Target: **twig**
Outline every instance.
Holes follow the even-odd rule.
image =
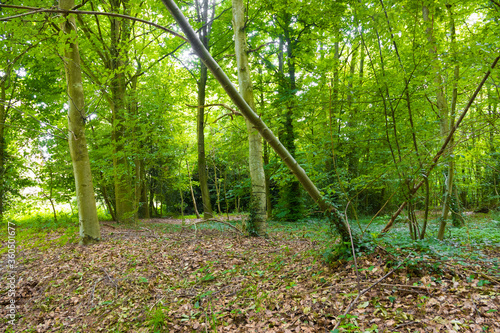
[[[471,299],[473,306],[475,310],[479,315],[480,316],[482,317],[483,316],[481,312],[477,307],[475,303],[472,295],[471,294]]]
[[[166,295],[163,295],[149,308],[149,312],[150,311],[161,301],[162,301],[165,296]]]
[[[347,215],[347,210],[351,201],[350,200],[346,206],[344,213],[347,228],[349,232],[349,234],[351,245],[352,252],[355,268],[356,276],[357,288],[359,292],[360,290],[360,283],[359,285],[360,280],[356,256],[354,243],[352,234]]]
[[[220,106],[225,108],[231,112],[232,113],[225,114],[219,117],[212,122],[215,123],[219,120],[224,117],[229,116],[231,117],[231,120],[233,120],[233,115],[242,116],[243,116],[241,113],[228,106],[227,105],[222,103],[217,103],[219,104],[211,104],[199,106],[191,105],[187,104],[185,105],[191,108],[203,108],[216,106]]]
[[[395,327],[396,329],[399,328],[409,325],[413,324],[414,323],[418,323],[415,321],[411,321],[409,322],[400,324]]]
[[[94,284],[91,294],[90,305],[93,305],[93,302],[95,290],[97,284],[102,280],[103,280],[103,278],[99,278],[99,280],[98,278]]]
[[[118,287],[117,283],[113,280],[104,268],[101,268],[101,270],[105,273],[107,277],[110,281],[115,287],[115,296],[119,295],[118,294]]]
[[[144,229],[150,232],[153,236],[154,237],[157,239],[161,238],[156,234],[157,233],[147,228],[143,227],[140,228],[143,229]]]
[[[351,302],[346,310],[343,315],[343,318],[340,318],[340,319],[336,324],[333,330],[337,329],[340,324],[341,324],[342,320],[351,310],[354,305],[358,300],[361,296],[370,290],[379,283],[385,279],[393,273],[401,266],[404,264],[410,255],[410,253],[400,264],[388,273],[375,282],[367,288],[360,292],[355,299]]]
[[[237,231],[239,234],[243,235],[243,232],[236,227],[232,225],[231,224],[218,219],[206,219],[206,220],[190,223],[186,223],[186,226],[196,226],[196,225],[208,222],[212,222],[210,221],[221,223],[226,225]]]
[[[13,106],[9,103],[0,100],[0,104],[1,103],[10,108],[16,111],[24,116],[27,116],[31,118],[40,124],[42,127],[46,125],[64,134],[62,135],[64,136],[60,136],[53,133],[49,133],[52,135],[61,139],[66,140],[68,139],[66,135],[66,132],[60,128],[50,124],[48,121],[43,121],[38,119],[34,116]]]

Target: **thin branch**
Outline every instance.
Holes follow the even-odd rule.
[[[49,9],[23,6],[19,6],[0,4],[0,7],[19,9],[26,10],[31,10],[31,12],[16,15],[2,18],[0,18],[0,21],[6,21],[23,16],[32,15],[37,13],[41,13],[45,12],[50,13],[77,14],[98,15],[116,17],[123,18],[147,24],[155,27],[161,30],[165,31],[174,36],[182,39],[186,41],[187,39],[183,36],[171,30],[153,22],[122,14],[102,12],[92,11],[66,10],[59,9],[55,8],[47,8]]]
[[[250,49],[246,52],[249,53],[256,52],[263,48],[263,47],[267,46],[271,44],[275,44],[277,42],[275,41],[270,41],[272,42],[265,43],[259,46],[254,49]],[[235,57],[235,54],[228,54],[223,56],[219,58],[218,58],[217,62],[225,58],[231,57]]]
[[[241,113],[226,105],[227,104],[220,103],[218,104],[210,104],[201,106],[197,106],[188,104],[185,105],[191,108],[204,108],[216,106],[220,106],[225,108],[233,113],[233,114],[238,115],[242,115]]]
[[[212,122],[215,123],[219,120],[224,117],[229,116],[231,117],[231,120],[234,120],[233,116],[243,116],[241,113],[226,105],[227,104],[212,104],[200,106],[191,105],[187,104],[185,105],[191,108],[204,108],[216,106],[220,106],[225,108],[232,112],[231,113],[225,114],[219,117],[215,120]]]
[[[145,74],[147,72],[154,66],[159,63],[164,59],[169,56],[171,56],[175,57],[174,54],[177,50],[179,50],[182,46],[186,44],[188,42],[183,42],[172,51],[164,55],[159,58],[153,63],[146,68],[146,70],[142,71],[143,72],[137,74],[138,77]],[[185,69],[189,71],[189,69],[183,65],[185,68]],[[176,58],[176,59],[180,61],[180,60]],[[191,75],[193,75],[192,72]]]
[[[346,310],[343,315],[343,316],[336,324],[333,330],[334,332],[342,322],[342,318],[345,318],[346,315],[350,312],[352,308],[356,303],[362,295],[363,295],[370,290],[375,286],[395,272],[400,267],[404,264],[410,255],[410,253],[398,266],[385,275],[368,287],[359,293],[355,299],[351,302]]]
[[[198,80],[196,76],[194,74],[183,62],[183,61],[176,56],[172,53],[170,53],[174,59],[176,59],[191,75],[194,79],[197,84],[198,84]]]
[[[17,108],[4,101],[0,100],[0,104],[1,103],[20,113],[20,114],[29,116],[31,118],[42,125],[46,125],[58,131],[62,132],[64,136],[62,136],[62,137],[52,133],[53,136],[65,140],[69,139],[67,138],[66,132],[59,128],[50,124],[50,123],[37,119],[36,117]]]
[[[211,222],[216,222],[224,224],[230,227],[235,230],[240,234],[243,235],[243,232],[239,229],[231,224],[218,219],[207,219],[205,220],[191,223],[187,223],[186,226],[192,226],[204,223]]]

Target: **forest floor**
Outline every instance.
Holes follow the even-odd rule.
[[[231,228],[193,228],[184,228],[169,220],[142,221],[138,228],[128,229],[106,221],[102,226],[103,242],[86,248],[75,244],[76,235],[68,235],[63,231],[39,232],[17,241],[16,252],[16,317],[14,326],[8,323],[7,310],[9,300],[4,281],[0,290],[0,332],[17,332],[330,332],[338,325],[339,332],[500,332],[500,274],[498,267],[500,248],[496,244],[482,249],[486,260],[478,261],[473,258],[438,259],[412,251],[397,253],[398,248],[390,251],[381,244],[373,247],[370,253],[357,256],[357,271],[352,260],[326,264],[322,258],[327,233],[325,223],[308,223],[286,229],[270,225],[269,239],[244,237]],[[2,265],[0,273],[6,282],[6,265]],[[164,228],[165,223],[176,227]]]

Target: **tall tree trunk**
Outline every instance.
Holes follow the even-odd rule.
[[[134,218],[137,220],[144,217],[141,214],[141,194],[143,190],[142,188],[144,183],[141,178],[142,174],[143,162],[140,152],[142,147],[141,139],[138,135],[138,126],[137,121],[139,118],[138,112],[137,91],[137,82],[138,74],[140,71],[140,64],[138,64],[139,72],[132,76],[130,83],[128,110],[133,120],[132,130],[132,134],[134,157],[134,175],[133,179],[134,197]]]
[[[265,181],[265,185],[266,207],[266,218],[269,219],[272,217],[272,213],[271,190],[271,183],[269,171],[266,172],[266,170],[264,167]],[[262,75],[262,69],[263,68],[259,67],[259,76],[261,89],[260,94],[260,100],[259,102],[261,110],[263,110],[265,105],[264,98],[263,86]],[[269,165],[269,147],[266,141],[263,139],[263,160],[264,166]]]
[[[203,212],[204,220],[213,217],[213,213],[208,185],[208,176],[206,162],[205,146],[204,141],[205,140],[204,133],[204,108],[199,106],[205,106],[205,97],[207,77],[208,75],[206,66],[200,62],[200,79],[198,83],[198,101],[197,130],[198,152],[198,166],[199,182],[202,196],[203,208]]]
[[[153,217],[157,216],[157,213],[154,204],[154,199],[155,193],[151,184],[149,187],[149,217]]]
[[[85,120],[83,84],[81,76],[80,61],[80,57],[77,42],[70,37],[66,42],[66,46],[64,56],[64,60],[67,84],[67,88],[69,109],[68,114],[69,144],[74,174],[79,215],[80,233],[80,243],[84,245],[99,241],[101,237],[100,232],[100,227],[97,215],[96,205],[92,180],[90,164],[85,134],[84,122]],[[67,16],[61,27],[66,35],[76,34],[76,25],[74,17]],[[60,0],[59,4],[61,9],[69,10],[74,7],[74,0]]]
[[[355,73],[358,49],[358,47],[362,49],[362,42],[358,46],[354,45],[351,57],[351,61],[347,89],[348,89],[347,96],[347,106],[348,118],[346,123],[348,131],[349,141],[354,142],[356,138],[352,133],[357,126],[356,121],[357,111],[355,106],[353,106],[354,98],[353,87],[353,83],[355,79]],[[348,179],[353,180],[358,176],[359,160],[358,150],[356,146],[347,144],[347,148],[346,157],[347,161]],[[355,197],[351,203],[350,208],[357,220],[357,214],[356,210],[358,197]],[[347,191],[348,197],[352,197],[349,193],[351,190],[349,185]]]
[[[247,230],[251,235],[260,236],[266,235],[266,180],[263,163],[262,154],[262,140],[261,136],[248,119],[245,119],[248,134],[249,146],[249,166],[251,181],[250,218],[247,224]],[[240,93],[252,110],[256,110],[254,100],[253,87],[248,60],[248,48],[246,39],[245,24],[245,8],[242,0],[233,0],[233,23],[235,39],[235,51],[237,63],[239,87]]]
[[[266,218],[269,219],[272,217],[272,212],[271,191],[271,181],[270,177],[269,172],[265,172],[265,184],[266,206]],[[264,141],[263,150],[263,159],[264,165],[269,165],[269,149],[268,145],[266,141]]]
[[[208,176],[206,163],[206,159],[204,139],[204,107],[206,99],[206,87],[208,74],[206,65],[200,60],[200,78],[198,82],[198,103],[197,126],[198,154],[198,170],[200,187],[202,196],[203,208],[203,214],[205,219],[213,217],[213,213],[208,185]],[[200,20],[203,25],[199,32],[199,37],[205,48],[209,49],[209,36],[212,22],[208,22],[208,0],[202,0],[201,4],[196,0],[196,6]]]
[[[293,122],[294,118],[293,112],[296,104],[295,97],[297,89],[296,80],[295,55],[294,52],[296,41],[292,39],[290,26],[292,19],[288,13],[284,13],[283,21],[284,19],[283,33],[281,47],[286,46],[286,57],[288,77],[287,79],[284,73],[284,62],[283,55],[280,59],[280,71],[282,83],[281,93],[287,95],[286,102],[286,109],[284,113],[284,120],[282,123],[282,132],[280,136],[283,144],[293,157],[296,152],[294,126]],[[289,221],[295,221],[302,217],[302,203],[300,189],[300,184],[296,179],[292,179],[285,184],[281,190],[281,199],[286,213],[282,218]]]
[[[449,159],[448,172],[447,195],[448,197],[446,201],[449,210],[451,209],[452,220],[454,226],[460,226],[464,224],[464,221],[461,212],[457,190],[454,186],[455,165],[454,154],[454,138],[452,138],[450,142],[449,154],[448,159]],[[453,60],[455,63],[453,74],[453,85],[450,115],[450,128],[454,126],[455,121],[458,92],[458,83],[460,76],[460,70],[457,58],[455,20],[451,9],[452,5],[446,5],[450,16],[450,27],[451,47],[453,55]],[[447,216],[446,205],[443,209],[442,219],[446,220]]]
[[[436,43],[433,31],[434,19],[430,17],[429,7],[423,5],[423,19],[429,25],[426,29],[426,33],[429,46],[429,53],[431,54],[432,68],[435,76],[434,81],[436,88],[436,102],[439,113],[440,121],[440,133],[443,142],[448,135],[450,130],[450,121],[448,105],[445,97],[444,80],[441,74],[442,70],[438,62],[439,61],[437,52]],[[448,165],[448,170],[446,171],[445,190],[443,204],[443,210],[437,237],[441,240],[443,239],[446,226],[446,219],[449,212],[449,204],[452,193],[453,171],[453,165],[449,160],[451,153],[452,146],[450,143],[444,153],[443,158]]]
[[[129,21],[114,17],[110,17],[111,29],[110,33],[111,37],[111,48],[110,46],[111,60],[110,68],[114,73],[111,82],[112,114],[113,125],[112,138],[114,145],[113,161],[116,213],[118,221],[127,223],[131,223],[135,220],[134,193],[132,185],[130,167],[125,145],[127,134],[126,114],[127,110],[126,103],[126,78],[124,70],[127,62],[127,48],[126,44],[129,37]],[[126,1],[115,0],[111,0],[111,12],[120,13],[119,7],[122,3],[126,13]]]

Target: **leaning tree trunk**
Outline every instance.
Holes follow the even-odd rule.
[[[80,61],[80,57],[77,42],[70,36],[66,41],[64,60],[67,83],[67,88],[69,109],[68,114],[69,144],[74,174],[79,215],[80,233],[80,243],[84,245],[99,241],[101,236],[92,181],[90,164],[85,134],[84,122],[85,118],[83,85],[81,76]],[[76,35],[76,27],[74,17],[66,16],[66,20],[61,25],[62,30],[67,36]],[[59,5],[61,9],[68,10],[74,7],[74,0],[60,0]]]
[[[262,140],[261,136],[248,119],[245,119],[248,133],[249,147],[249,166],[252,189],[250,204],[250,220],[247,224],[247,231],[253,236],[266,235],[266,181],[264,171],[262,155]],[[237,63],[239,87],[240,93],[252,110],[255,110],[253,88],[248,60],[248,48],[246,40],[245,25],[245,8],[242,0],[233,0],[233,23],[235,39],[235,51]]]
[[[206,65],[207,67],[245,117],[247,118],[285,163],[315,202],[328,214],[331,222],[344,241],[350,242],[350,230],[346,221],[332,204],[325,200],[314,184],[307,175],[303,169],[262,120],[251,108],[239,93],[230,80],[201,42],[193,29],[173,0],[161,0],[168,9],[185,34],[195,52]]]

